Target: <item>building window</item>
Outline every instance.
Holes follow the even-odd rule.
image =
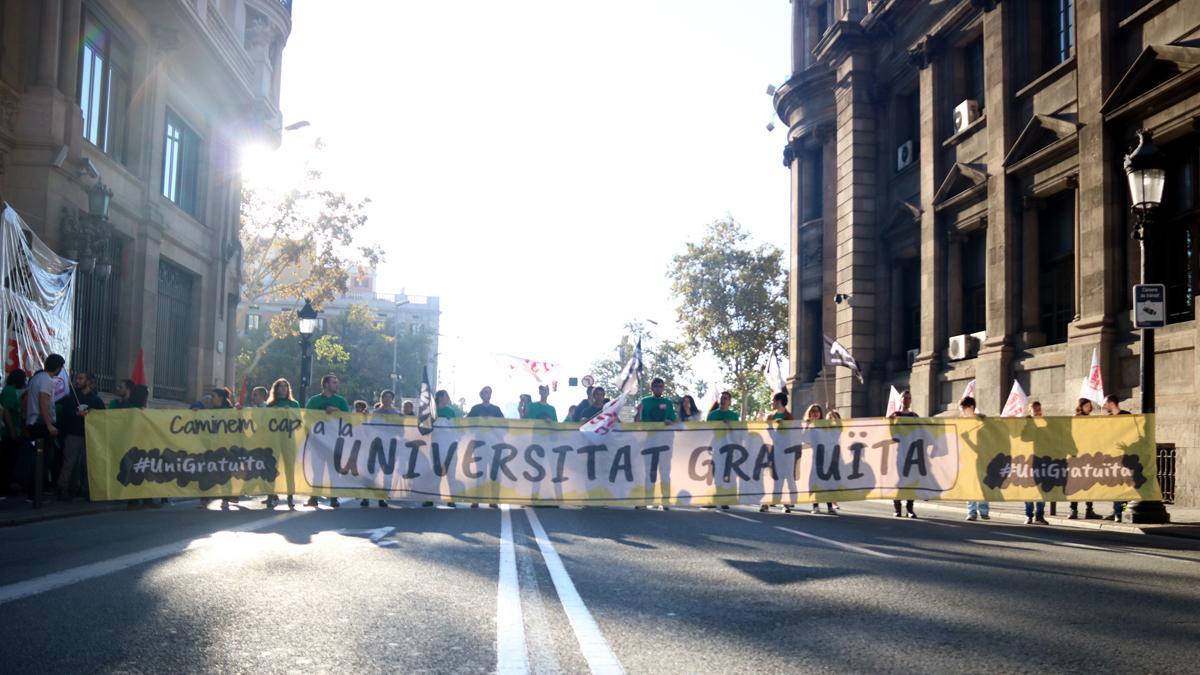
[[[804,302],[805,319],[808,330],[807,340],[808,344],[807,363],[809,376],[813,379],[820,373],[825,363],[825,349],[824,334],[822,328],[822,306],[819,300]]]
[[[964,69],[964,98],[976,101],[981,115],[985,105],[984,57],[983,50],[983,41],[980,37],[963,48],[962,53]]]
[[[813,23],[816,33],[816,42],[820,40],[830,28],[833,15],[832,0],[816,0],[811,6]]]
[[[919,156],[920,136],[920,111],[919,92],[914,91],[895,97],[895,118],[896,162],[897,172],[916,165]]]
[[[89,12],[84,12],[79,57],[78,102],[82,111],[84,138],[121,163],[125,162],[126,121],[130,98],[131,60],[128,50],[115,38],[110,30],[101,23]]]
[[[248,314],[246,318],[246,329],[249,331],[255,331],[259,330],[261,317],[257,314]]]
[[[193,334],[192,317],[194,313],[193,288],[193,276],[182,268],[164,259],[160,259],[158,278],[157,313],[154,372],[154,393],[156,397],[175,400],[184,400],[187,394],[189,366],[192,362],[190,351]]]
[[[172,111],[168,109],[166,116],[162,195],[193,216],[198,216],[199,163],[201,142],[199,136],[190,128]]]
[[[823,200],[824,196],[823,185],[824,172],[823,163],[823,148],[806,154],[807,160],[805,168],[806,189],[804,197],[804,220],[808,221],[823,218]]]
[[[1046,20],[1048,44],[1046,50],[1048,61],[1047,66],[1051,67],[1066,61],[1074,55],[1075,41],[1075,34],[1074,0],[1047,0],[1044,5],[1049,14]]]
[[[921,315],[920,266],[919,258],[912,258],[901,261],[901,286],[899,290],[901,294],[901,345],[904,352],[920,348]]]
[[[1040,328],[1048,344],[1058,344],[1067,342],[1067,328],[1074,315],[1074,287],[1075,191],[1069,190],[1050,197],[1038,214],[1038,236],[1039,278],[1038,289]]]
[[[1172,323],[1191,320],[1195,317],[1194,302],[1197,287],[1200,228],[1200,177],[1197,172],[1200,161],[1200,146],[1195,136],[1164,149],[1170,158],[1162,204],[1155,220],[1148,225],[1151,262],[1149,283],[1162,283],[1166,286],[1167,322]]]
[[[986,327],[986,230],[979,229],[967,235],[961,246],[962,286],[962,332],[966,334],[984,331]]]
[[[114,237],[108,240],[106,254],[113,265],[112,273],[102,278],[94,274],[77,273],[73,323],[73,342],[70,363],[73,370],[93,373],[97,378],[97,385],[101,391],[113,391],[117,379],[115,361],[117,335],[113,327],[119,325],[119,282],[121,274],[121,260],[122,244],[120,239]]]

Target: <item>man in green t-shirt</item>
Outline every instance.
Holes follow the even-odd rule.
[[[739,421],[740,417],[739,413],[731,409],[732,396],[730,392],[726,391],[721,393],[718,408],[710,411],[706,419],[708,421]]]
[[[661,422],[668,423],[677,420],[674,406],[670,399],[664,396],[665,383],[662,378],[655,378],[651,384],[652,396],[645,397],[641,400],[634,421],[643,422]]]
[[[330,373],[321,378],[321,392],[309,398],[305,406],[306,409],[323,410],[328,414],[332,414],[338,411],[350,413],[349,404],[345,398],[337,394],[340,382],[335,374]],[[329,503],[331,507],[338,508],[340,504],[338,497],[329,497]],[[306,505],[313,507],[318,506],[318,497],[311,496]]]
[[[553,422],[557,422],[557,415],[556,410],[552,405],[548,404],[548,398],[550,391],[549,387],[545,385],[540,385],[538,390],[540,401],[536,402],[532,402],[527,405],[527,419],[543,420]]]
[[[137,407],[129,400],[135,385],[131,379],[124,379],[116,381],[115,390],[116,398],[111,401],[108,405],[108,410],[117,409],[132,408]]]
[[[337,394],[340,383],[337,376],[331,373],[324,376],[321,381],[321,392],[309,398],[305,407],[309,409],[323,410],[327,413],[332,414],[338,411],[350,412],[349,404],[345,398]]]

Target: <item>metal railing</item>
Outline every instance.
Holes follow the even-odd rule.
[[[1156,467],[1157,477],[1162,493],[1162,502],[1168,504],[1173,504],[1175,500],[1175,484],[1176,450],[1174,445],[1168,444],[1161,444],[1157,445]]]

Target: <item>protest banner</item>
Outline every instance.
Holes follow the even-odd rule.
[[[916,418],[734,423],[625,424],[599,439],[572,425],[521,420],[439,419],[430,434],[421,434],[415,417],[327,414],[321,411],[274,409],[179,411],[132,409],[94,412],[86,421],[89,475],[92,499],[217,496],[276,493],[403,499],[570,504],[749,504],[892,498],[907,499],[1017,501],[1064,500],[1158,500],[1161,496],[1156,480],[1153,416],[1033,418]]]

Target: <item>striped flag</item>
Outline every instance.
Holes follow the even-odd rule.
[[[428,435],[432,432],[435,413],[432,400],[432,394],[428,378],[427,366],[423,368],[423,376],[419,391],[418,410],[418,430],[423,435]]]
[[[834,366],[841,366],[849,368],[858,379],[860,383],[864,382],[860,367],[849,351],[843,346],[835,340],[826,335],[824,338],[827,351],[827,364]]]
[[[632,356],[630,360],[622,370],[618,377],[621,383],[619,389],[622,394],[631,395],[635,395],[639,390],[644,368],[643,369],[641,338],[639,338]]]

